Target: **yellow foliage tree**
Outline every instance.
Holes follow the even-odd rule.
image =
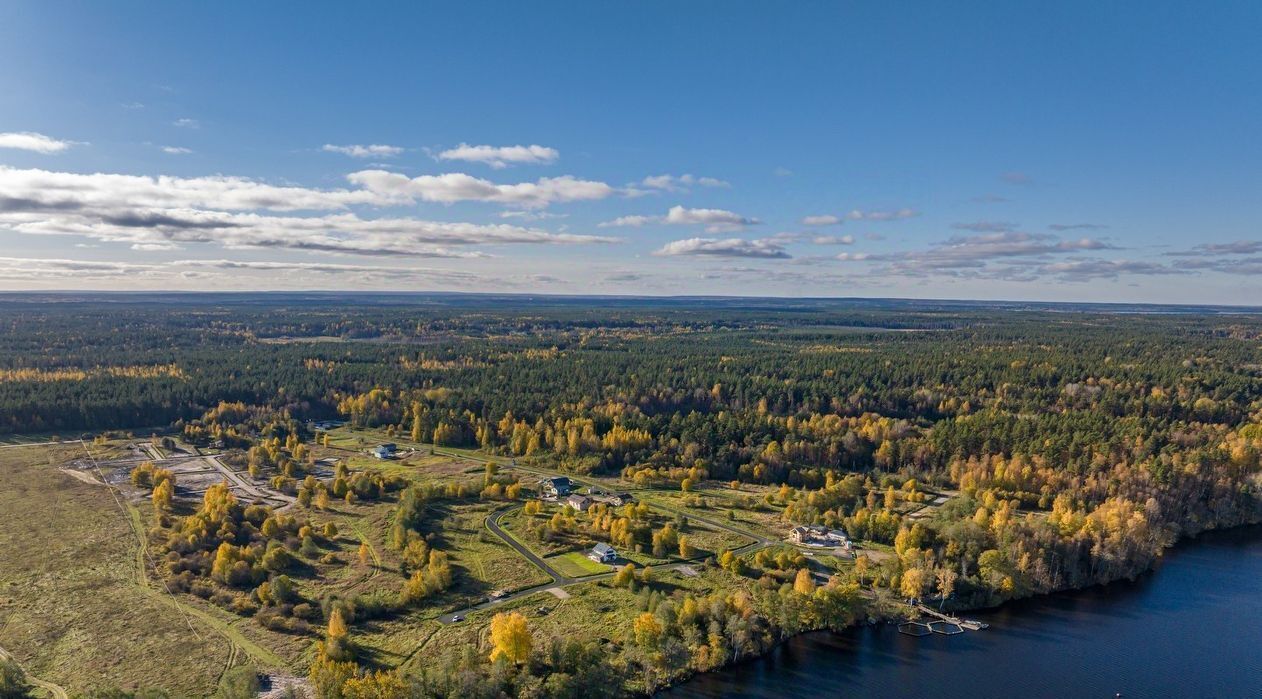
[[[525,618],[520,612],[496,614],[491,623],[491,640],[493,648],[490,657],[493,662],[502,658],[508,662],[516,664],[524,663],[529,657],[533,646],[533,639]]]
[[[690,559],[696,555],[696,550],[691,544],[687,536],[679,536],[679,554],[681,558]]]
[[[633,621],[633,631],[637,644],[644,647],[656,647],[663,633],[663,627],[655,615],[650,612],[644,612]]]
[[[918,568],[910,568],[903,572],[900,589],[903,597],[911,599],[920,597],[925,587],[928,577],[925,570]]]
[[[155,508],[160,512],[169,512],[173,506],[173,488],[171,479],[164,479],[154,489],[152,495],[152,500]]]
[[[410,696],[407,684],[395,673],[379,671],[378,672],[348,679],[343,685],[341,695],[342,699],[406,699]]]
[[[803,568],[797,572],[794,583],[794,591],[803,595],[810,595],[814,593],[816,586],[809,569]]]
[[[616,587],[629,587],[634,579],[634,565],[629,563],[619,569],[612,580],[612,584]]]
[[[330,616],[326,634],[328,639],[333,640],[337,640],[345,638],[348,634],[348,628],[340,608],[335,608]]]

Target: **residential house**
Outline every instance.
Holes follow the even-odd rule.
[[[576,493],[572,493],[568,497],[565,502],[570,507],[580,512],[585,512],[592,506],[593,500],[588,496]]]
[[[849,547],[850,543],[845,531],[840,529],[832,529],[819,525],[796,526],[789,532],[789,537],[792,542],[799,544],[817,546],[832,546]]]
[[[599,563],[613,563],[617,558],[616,550],[608,544],[602,542],[595,545],[588,554],[588,558]]]
[[[789,537],[792,542],[798,544],[806,544],[810,539],[810,533],[806,526],[796,526],[789,532]]]
[[[547,498],[556,498],[568,496],[573,491],[573,482],[567,477],[553,477],[540,480],[539,489],[540,497]]]

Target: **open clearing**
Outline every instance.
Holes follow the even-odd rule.
[[[110,684],[123,687],[160,686],[179,696],[205,696],[230,662],[230,645],[222,636],[181,612],[159,591],[141,588],[137,561],[138,543],[128,518],[106,487],[84,483],[58,470],[53,464],[82,455],[82,446],[74,444],[0,450],[0,643],[33,674],[75,692]]]
[[[575,578],[609,572],[612,567],[593,561],[580,552],[569,552],[545,559],[556,571],[566,576]]]

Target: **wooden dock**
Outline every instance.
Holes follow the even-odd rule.
[[[974,631],[988,628],[988,624],[973,620],[962,619],[933,609],[922,604],[918,604],[914,607],[923,614],[934,618],[940,621],[955,625],[961,628]]]

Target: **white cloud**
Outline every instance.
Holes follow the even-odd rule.
[[[774,259],[784,259],[789,257],[780,243],[771,239],[749,240],[737,238],[720,239],[716,238],[690,238],[670,242],[652,254],[659,256],[705,256]]]
[[[370,191],[386,197],[401,197],[439,203],[454,203],[464,201],[480,201],[498,203],[527,208],[545,207],[554,203],[603,199],[614,194],[615,190],[603,182],[582,180],[569,176],[542,178],[536,181],[513,184],[498,184],[463,173],[449,173],[438,175],[424,175],[413,178],[382,170],[364,170],[347,175],[349,181]]]
[[[811,226],[829,226],[842,224],[843,220],[839,217],[834,215],[812,215],[801,218],[802,225]]]
[[[499,212],[498,217],[505,219],[516,219],[530,221],[558,219],[568,218],[569,214],[530,210],[511,210]]]
[[[199,120],[191,118],[181,118],[174,121],[173,125],[181,128],[194,129],[199,129],[201,125]]]
[[[340,145],[326,144],[322,147],[322,151],[342,154],[356,158],[367,158],[376,157],[387,158],[396,156],[402,153],[405,149],[395,146],[378,144],[364,145],[353,144],[349,145]]]
[[[664,225],[705,225],[707,233],[722,232],[742,229],[760,223],[757,219],[747,218],[730,211],[719,209],[687,208],[678,205],[669,209],[665,216],[630,215],[598,224],[598,227],[638,227],[657,224]]]
[[[463,142],[457,147],[441,151],[435,158],[442,160],[453,160],[484,163],[495,169],[501,169],[516,164],[546,164],[554,162],[559,158],[559,152],[553,148],[537,145],[520,145],[506,146],[472,145]]]
[[[682,206],[674,206],[669,210],[664,222],[669,224],[684,225],[705,225],[708,232],[714,232],[737,229],[757,224],[758,220],[745,217],[727,210],[718,209],[686,208]]]
[[[485,253],[459,249],[474,245],[615,243],[615,238],[559,233],[505,223],[489,225],[399,217],[367,219],[345,211],[351,204],[388,205],[411,202],[409,195],[356,190],[326,190],[276,186],[242,178],[222,177],[181,178],[102,174],[79,174],[0,167],[0,226],[19,233],[35,235],[78,235],[101,241],[147,245],[214,244],[227,248],[275,248],[364,255],[409,255],[425,257],[475,257]],[[275,215],[293,211],[321,211],[321,215]]]
[[[191,149],[173,146],[162,146],[161,150],[165,153],[173,155],[178,155],[189,154],[193,152]]]
[[[956,223],[952,224],[952,228],[958,230],[965,230],[980,233],[1001,233],[1012,232],[1017,229],[1018,224],[1002,221],[978,221],[972,222]]]
[[[669,174],[663,174],[654,176],[645,177],[640,184],[651,189],[674,192],[682,192],[693,186],[713,187],[724,188],[730,187],[730,183],[716,178],[696,176],[689,174],[685,174],[677,176]]]
[[[811,242],[817,245],[852,245],[856,241],[852,235],[844,235],[842,236],[814,236],[810,238]]]
[[[598,223],[598,227],[602,228],[615,227],[641,227],[645,225],[659,224],[664,222],[664,217],[658,216],[634,215],[629,215],[620,217],[610,221]]]
[[[852,245],[855,241],[854,237],[850,235],[837,236],[833,235],[816,235],[811,233],[801,232],[779,232],[767,240],[774,240],[786,243],[803,242],[811,243],[817,245]]]
[[[907,219],[917,216],[918,212],[908,208],[903,208],[895,210],[875,210],[865,211],[857,209],[850,211],[845,217],[851,220],[874,221],[889,221]]]
[[[1050,224],[1047,228],[1057,231],[1082,230],[1099,230],[1108,228],[1108,226],[1103,224],[1087,223],[1056,224]]]
[[[1162,275],[1183,274],[1187,272],[1147,261],[1089,259],[1051,263],[1039,266],[1032,270],[1034,276],[1055,276],[1065,281],[1074,282],[1083,282],[1098,279],[1114,279],[1122,275]]]
[[[6,132],[0,134],[0,148],[15,149],[47,154],[62,152],[75,144],[75,142],[55,139],[36,132]]]
[[[281,211],[342,209],[355,204],[388,205],[409,202],[406,197],[392,197],[365,190],[320,190],[291,186],[276,186],[245,178],[222,176],[184,178],[165,176],[155,177],[101,173],[83,174],[31,169],[18,169],[0,165],[0,211],[19,209],[62,211],[88,206],[174,208],[210,208],[218,210],[245,210],[264,209]]]
[[[1197,245],[1190,250],[1164,253],[1168,256],[1184,256],[1189,257],[1223,255],[1245,255],[1262,254],[1262,240],[1238,240],[1233,242],[1223,243],[1209,243]]]
[[[1081,257],[1085,253],[1117,249],[1106,242],[1089,238],[1062,240],[1053,235],[1003,231],[966,236],[956,236],[922,249],[877,254],[843,253],[836,258],[843,261],[866,261],[879,264],[872,274],[877,277],[900,277],[922,279],[933,276],[1025,282],[1032,282],[1049,276],[1069,283],[1118,277],[1122,275],[1155,275],[1183,273],[1178,268],[1142,261],[1114,260]]]
[[[64,285],[66,281],[97,281],[114,285],[124,281],[131,285],[143,281],[166,288],[190,279],[214,279],[218,283],[241,283],[240,274],[253,275],[247,287],[268,286],[279,288],[310,288],[312,275],[349,277],[358,282],[404,282],[430,284],[442,286],[506,285],[501,278],[490,279],[467,271],[411,266],[405,267],[309,262],[242,261],[225,259],[190,259],[159,263],[73,260],[69,259],[0,257],[0,280],[21,282],[25,285],[40,283]]]

